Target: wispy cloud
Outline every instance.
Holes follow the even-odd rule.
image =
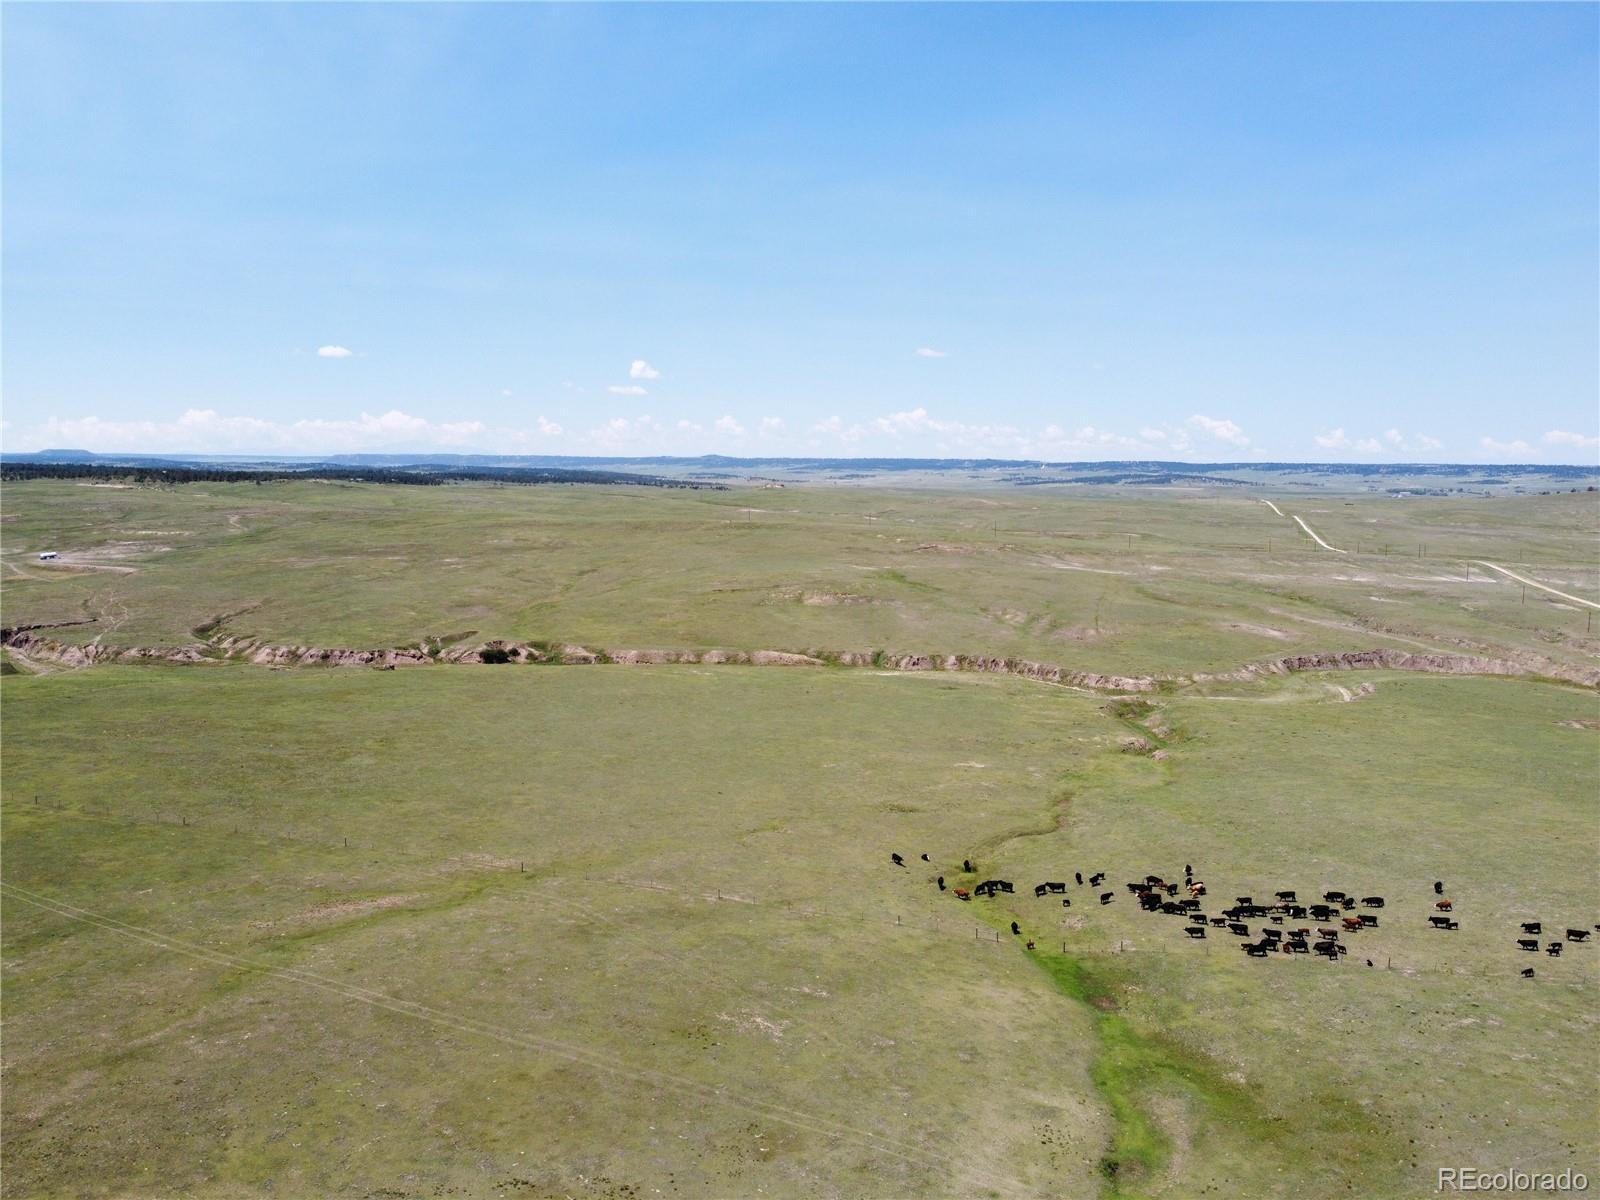
[[[341,345],[325,345],[318,348],[317,353],[318,357],[330,359],[345,359],[355,356],[353,351]]]
[[[640,397],[648,394],[645,388],[636,384],[628,385],[610,385],[607,389],[610,393],[621,396],[631,396]]]
[[[1244,448],[1250,444],[1250,440],[1244,433],[1241,427],[1231,420],[1215,418],[1200,414],[1195,414],[1185,423],[1193,430],[1206,437]]]
[[[1500,441],[1488,436],[1483,436],[1479,443],[1482,449],[1492,455],[1499,457],[1528,457],[1532,452],[1532,446],[1526,441],[1518,439],[1507,442]]]
[[[931,359],[941,359],[949,356],[947,352],[930,347],[920,347],[915,351],[915,355],[919,357]]]
[[[902,454],[932,454],[955,457],[1003,457],[1071,460],[1100,457],[1125,457],[1186,453],[1199,447],[1225,445],[1233,450],[1250,449],[1250,439],[1236,422],[1197,414],[1178,425],[1144,426],[1136,437],[1088,424],[1070,427],[1054,423],[1032,431],[1008,424],[976,424],[939,417],[920,406],[849,424],[837,415],[813,423],[809,430],[809,447],[814,450],[834,448],[845,454],[864,454],[874,450]]]
[[[173,421],[112,421],[93,416],[70,419],[52,419],[20,435],[16,441],[34,449],[49,446],[79,446],[100,452],[261,453],[307,454],[385,450],[471,449],[484,443],[490,430],[482,421],[436,422],[395,409],[379,414],[362,413],[355,419],[308,419],[287,423],[246,416],[227,416],[210,409],[188,409]]]
[[[1552,430],[1543,434],[1542,441],[1548,445],[1592,450],[1600,447],[1600,436],[1596,436],[1561,430]]]
[[[637,380],[656,380],[661,378],[661,372],[655,368],[648,362],[642,359],[638,359],[631,362],[629,370],[629,378]]]

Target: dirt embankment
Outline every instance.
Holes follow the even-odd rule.
[[[1153,692],[1163,685],[1197,682],[1246,682],[1273,675],[1350,670],[1383,670],[1459,675],[1540,676],[1600,689],[1600,669],[1578,667],[1531,655],[1507,658],[1381,649],[1296,655],[1245,665],[1230,672],[1134,677],[1074,670],[1060,665],[999,656],[890,654],[882,652],[836,651],[595,649],[578,645],[497,640],[444,647],[433,640],[419,646],[359,649],[267,644],[250,637],[223,637],[181,646],[118,647],[101,644],[74,645],[43,636],[36,626],[0,630],[0,644],[28,659],[80,668],[108,662],[150,662],[193,663],[228,660],[278,667],[307,666],[393,668],[415,666],[508,663],[660,665],[682,664],[820,667],[829,665],[900,672],[947,671],[999,674],[1097,691],[1125,693]]]
[[[1263,663],[1249,664],[1231,672],[1190,676],[1195,681],[1248,681],[1265,675],[1323,671],[1372,669],[1462,675],[1543,676],[1591,687],[1600,687],[1600,669],[1576,667],[1533,655],[1505,658],[1443,653],[1421,653],[1384,648],[1371,650],[1294,655]]]

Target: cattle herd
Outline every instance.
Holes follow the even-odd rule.
[[[1272,954],[1315,954],[1334,961],[1348,954],[1349,939],[1380,924],[1378,911],[1387,908],[1384,896],[1374,895],[1358,897],[1340,890],[1324,890],[1319,902],[1301,902],[1293,888],[1275,892],[1271,903],[1258,903],[1253,896],[1237,896],[1233,905],[1208,916],[1201,899],[1207,895],[1206,883],[1195,878],[1192,864],[1185,864],[1182,885],[1153,873],[1125,884],[1143,912],[1181,918],[1185,935],[1192,940],[1206,939],[1210,931],[1217,928],[1242,939],[1241,948],[1248,957],[1265,958]],[[1453,899],[1443,898],[1444,881],[1433,882],[1434,910],[1427,922],[1436,931],[1459,931]],[[1013,882],[995,877],[971,886],[950,889],[960,902],[1015,891]],[[1060,895],[1064,908],[1072,905],[1066,881],[1042,881],[1033,887],[1036,900]],[[1522,922],[1518,948],[1531,952],[1539,952],[1542,921]],[[1098,891],[1107,875],[1102,871],[1089,874],[1087,884],[1102,906],[1115,902],[1116,890]],[[1581,944],[1589,941],[1590,929],[1567,927],[1564,934],[1567,944]],[[1543,947],[1549,957],[1560,957],[1564,942],[1552,939]],[[1073,873],[1076,887],[1086,885],[1082,871]],[[1263,921],[1252,941],[1249,921]],[[971,860],[963,860],[964,874],[976,873]],[[893,852],[890,862],[904,868],[904,858]],[[939,891],[948,890],[942,873],[936,880]],[[1534,978],[1534,968],[1521,969],[1522,978]],[[1011,933],[1021,936],[1019,922],[1011,921]],[[1309,925],[1289,924],[1309,920]],[[920,860],[931,861],[925,852]]]

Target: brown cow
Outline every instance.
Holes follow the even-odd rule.
[[[1446,899],[1435,902],[1435,908],[1440,911],[1445,912],[1453,911],[1453,901],[1449,899]]]

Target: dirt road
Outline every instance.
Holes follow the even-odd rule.
[[[1489,568],[1514,580],[1572,602],[1593,609],[1600,609],[1600,604],[1595,602],[1565,593],[1529,578],[1525,577],[1496,564],[1482,560],[1470,560],[1475,564]]]

